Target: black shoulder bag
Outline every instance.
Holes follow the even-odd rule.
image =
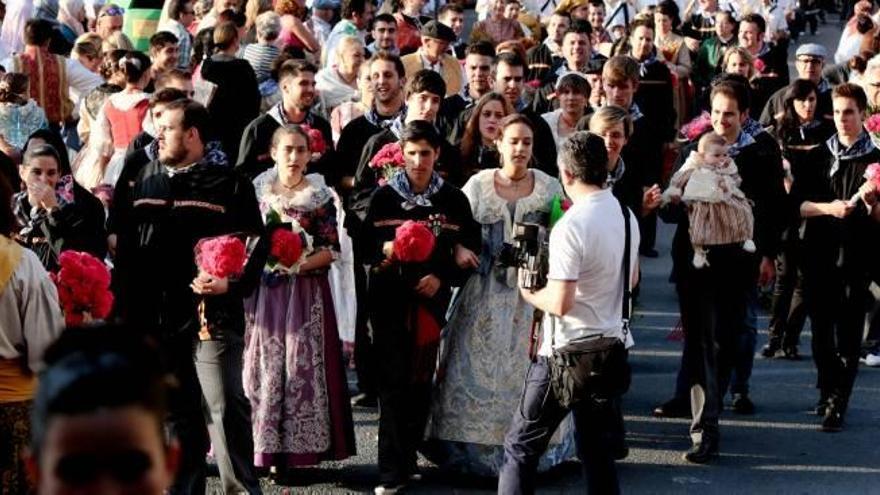
[[[622,340],[618,338],[598,336],[575,341],[557,349],[552,345],[556,328],[551,329],[551,341],[552,357],[550,361],[551,386],[558,401],[562,407],[569,408],[586,399],[601,401],[624,394],[628,390],[630,383],[630,369],[628,364],[625,342],[630,330],[630,255],[631,247],[629,210],[620,202],[625,224],[625,246],[622,264],[623,277]]]

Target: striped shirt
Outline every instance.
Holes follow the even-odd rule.
[[[257,82],[262,82],[269,78],[272,64],[278,56],[280,52],[279,48],[273,45],[258,43],[254,43],[246,46],[244,50],[243,58],[251,64],[257,77]]]

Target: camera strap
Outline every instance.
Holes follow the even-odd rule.
[[[631,298],[630,277],[631,238],[630,227],[630,216],[628,208],[618,199],[624,219],[625,233],[625,243],[622,262],[623,278],[622,324],[623,342],[626,343],[630,329]]]

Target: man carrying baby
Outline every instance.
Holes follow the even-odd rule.
[[[738,335],[742,330],[749,292],[754,290],[755,284],[767,284],[774,276],[773,260],[777,250],[781,234],[785,197],[781,157],[775,142],[766,132],[752,136],[742,131],[742,125],[748,117],[749,95],[746,86],[734,81],[723,81],[713,87],[710,98],[712,130],[724,139],[728,154],[735,162],[742,180],[741,191],[753,206],[755,254],[744,248],[744,240],[711,246],[705,253],[705,263],[700,269],[695,266],[687,208],[683,202],[671,203],[663,208],[661,215],[667,222],[678,223],[672,248],[673,260],[673,278],[676,282],[683,325],[685,330],[684,365],[689,369],[692,416],[690,431],[693,446],[684,456],[689,462],[704,463],[717,456],[720,438],[718,422],[734,359]],[[683,150],[678,168],[697,146],[695,142]]]

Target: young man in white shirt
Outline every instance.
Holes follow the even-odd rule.
[[[549,267],[547,287],[534,292],[521,290],[522,298],[544,312],[543,336],[536,361],[530,366],[524,387],[522,402],[515,412],[505,442],[505,458],[499,479],[498,494],[533,493],[537,463],[555,430],[570,410],[574,413],[579,451],[590,494],[609,494],[620,493],[613,456],[614,413],[610,404],[620,396],[592,390],[571,407],[563,406],[550,384],[553,351],[573,342],[599,337],[617,338],[628,348],[633,342],[629,332],[624,330],[622,318],[624,282],[623,255],[629,256],[630,284],[637,282],[639,232],[636,218],[629,209],[630,250],[625,254],[625,223],[620,203],[605,186],[607,178],[607,154],[602,137],[582,131],[571,135],[559,151],[558,160],[560,179],[573,205],[552,229],[549,244]]]

